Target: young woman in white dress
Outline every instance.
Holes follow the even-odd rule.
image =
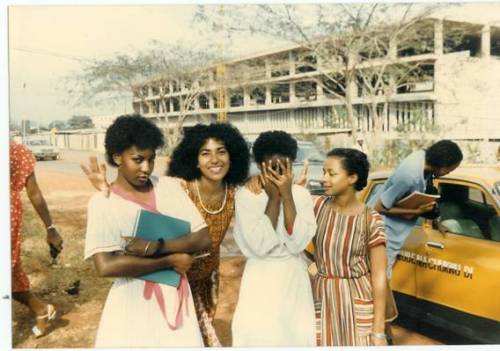
[[[307,269],[307,265],[302,252],[315,234],[316,228],[312,199],[308,191],[303,187],[293,184],[292,164],[297,152],[297,143],[288,133],[281,131],[263,132],[252,146],[255,159],[261,170],[260,183],[264,191],[257,193],[244,186],[235,193],[236,222],[234,236],[239,247],[247,259],[241,282],[239,297],[232,323],[233,347],[249,346],[316,346],[314,309],[312,291]]]
[[[108,198],[103,192],[94,194],[89,203],[85,250],[85,259],[92,258],[99,276],[115,278],[105,303],[96,337],[95,347],[202,347],[203,343],[188,282],[184,275],[179,288],[166,285],[146,282],[135,277],[161,269],[172,268],[183,275],[193,263],[192,253],[208,249],[212,243],[204,220],[177,180],[172,178],[156,178],[151,176],[154,166],[155,150],[163,144],[162,132],[151,122],[140,116],[120,116],[107,130],[105,142],[107,162],[118,169],[117,179],[111,184],[111,193]],[[188,221],[191,225],[191,232],[178,239],[164,242],[153,242],[145,247],[138,238],[131,238],[137,213],[142,208]]]

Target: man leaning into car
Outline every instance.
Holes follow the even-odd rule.
[[[379,195],[373,197],[367,205],[383,215],[387,234],[387,258],[388,262],[387,273],[388,280],[391,279],[394,264],[402,246],[416,224],[419,216],[427,214],[435,209],[435,203],[426,204],[414,209],[403,208],[396,205],[399,200],[415,191],[425,193],[432,186],[432,178],[446,176],[458,167],[463,158],[462,153],[458,145],[449,140],[442,140],[433,144],[426,150],[419,150],[411,154],[401,162],[384,184]],[[393,321],[397,315],[397,308],[391,308],[389,303],[386,312],[386,321]],[[386,323],[387,335],[391,336],[390,324]],[[393,301],[392,295],[388,301]]]

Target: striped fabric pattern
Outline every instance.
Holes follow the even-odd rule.
[[[365,346],[370,345],[370,334],[373,323],[373,295],[372,291],[368,250],[378,245],[385,245],[385,231],[382,217],[375,211],[368,209],[357,215],[344,215],[332,210],[330,205],[332,197],[322,196],[317,199],[315,205],[315,213],[318,227],[314,241],[315,247],[315,255],[318,272],[314,279],[313,287],[317,310],[317,314],[321,316],[318,332],[318,346]]]

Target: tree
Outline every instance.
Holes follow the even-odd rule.
[[[94,126],[92,121],[90,117],[88,116],[82,116],[74,115],[67,121],[68,129],[86,129],[93,128]]]
[[[220,7],[200,6],[196,15],[197,19],[207,24],[216,31],[239,32],[262,35],[297,44],[300,50],[295,50],[297,65],[304,68],[303,73],[314,72],[311,77],[332,100],[332,110],[337,118],[346,118],[353,140],[364,139],[365,150],[371,157],[373,152],[383,141],[381,133],[383,126],[383,119],[395,94],[423,80],[430,79],[433,71],[429,72],[426,61],[412,59],[410,54],[432,52],[434,43],[433,23],[427,19],[439,6],[434,5],[358,3],[360,4],[272,5],[225,6],[222,18]],[[362,96],[373,126],[368,134],[358,130],[355,106]],[[304,86],[302,93],[306,99],[315,88]],[[457,41],[461,33],[456,33],[455,37]],[[316,78],[319,71],[320,79]]]
[[[55,121],[51,121],[48,126],[49,129],[54,129],[54,128],[58,130],[62,130],[66,129],[66,122],[61,120],[53,120]]]
[[[161,126],[166,136],[166,150],[168,154],[177,143],[182,132],[182,126],[190,108],[207,83],[207,78],[205,73],[198,68],[204,66],[213,61],[214,55],[210,49],[192,47],[184,44],[166,45],[158,41],[152,41],[147,48],[140,51],[136,54],[117,54],[109,59],[87,61],[81,71],[66,78],[66,82],[70,87],[69,91],[76,96],[74,104],[99,104],[126,99],[139,98],[146,110],[164,114]],[[179,114],[174,127],[171,126],[171,119],[168,115],[168,110],[165,97],[168,85],[171,80],[178,82],[194,82],[188,86],[185,84]],[[148,97],[150,86],[160,98],[160,106],[155,105]]]

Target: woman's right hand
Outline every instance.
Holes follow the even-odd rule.
[[[180,274],[184,274],[188,271],[192,264],[194,260],[194,259],[191,255],[184,253],[176,253],[165,256],[171,266],[176,272]]]
[[[84,163],[80,164],[81,168],[88,178],[91,183],[97,190],[103,192],[107,198],[110,193],[110,186],[106,178],[106,167],[104,163],[100,163],[102,164],[98,166],[97,157],[93,156],[89,156],[89,167],[85,166]]]

